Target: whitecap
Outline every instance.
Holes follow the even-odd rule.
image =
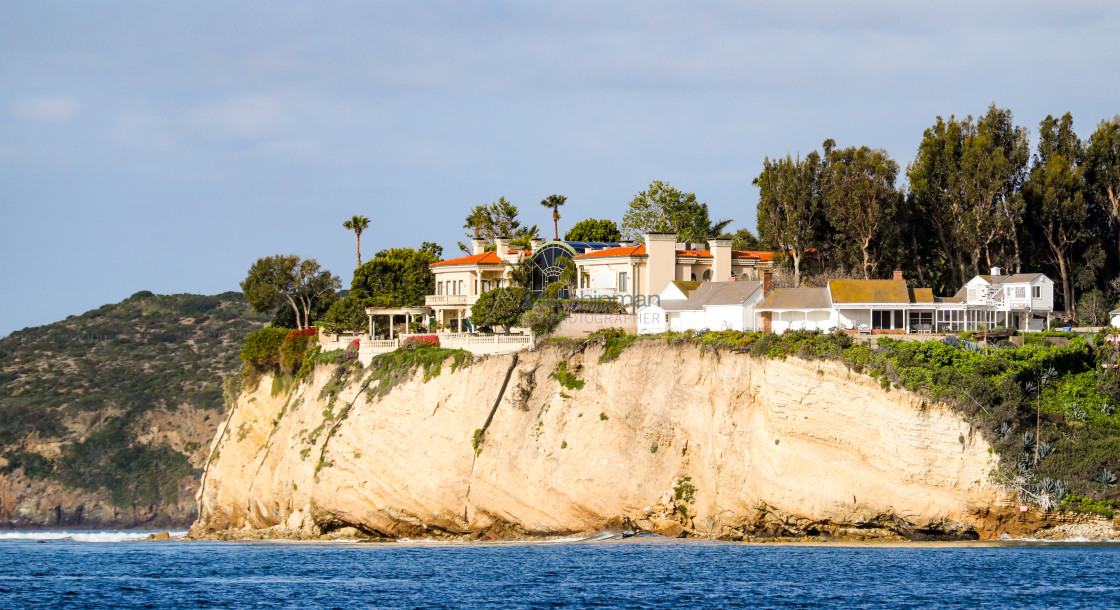
[[[0,531],[0,541],[9,540],[65,540],[79,542],[96,542],[100,543],[138,541],[146,539],[156,531],[121,530],[115,531],[102,531],[90,530],[86,531],[60,530],[41,530],[39,531]],[[169,531],[171,538],[181,538],[187,534],[186,530]]]

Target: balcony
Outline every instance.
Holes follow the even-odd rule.
[[[478,295],[427,295],[425,298],[425,306],[467,306],[472,305],[477,301]]]
[[[577,290],[573,293],[573,297],[585,299],[617,299],[629,294],[627,291],[619,291],[613,288],[583,288]]]

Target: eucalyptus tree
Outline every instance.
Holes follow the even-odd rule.
[[[1101,122],[1090,138],[1086,152],[1084,165],[1086,182],[1095,206],[1104,216],[1110,229],[1110,234],[1117,256],[1115,269],[1120,269],[1120,114],[1109,120]]]
[[[800,286],[802,259],[806,251],[817,248],[818,224],[823,212],[821,201],[821,172],[822,166],[820,155],[815,151],[808,154],[804,160],[788,156],[784,159],[765,158],[763,172],[751,182],[760,188],[760,197],[757,210],[757,223],[760,239],[778,245],[783,254],[788,253],[793,263],[795,286]]]
[[[858,249],[858,263],[865,279],[871,279],[889,246],[885,239],[894,231],[893,223],[902,202],[901,193],[894,187],[899,168],[884,150],[863,146],[831,151],[826,160],[829,165],[825,193],[827,212],[833,225],[842,231],[848,243]]]
[[[247,302],[258,312],[272,311],[285,304],[289,305],[294,313],[297,329],[309,328],[311,312],[323,299],[333,299],[335,292],[340,286],[340,279],[321,267],[314,259],[302,259],[295,255],[275,255],[259,259],[251,266],[246,279],[240,283]]]
[[[354,232],[357,240],[357,267],[361,267],[360,241],[360,237],[363,231],[369,227],[369,219],[361,215],[355,215],[351,219],[344,222],[343,227]]]
[[[1026,211],[1040,237],[1045,242],[1047,258],[1060,275],[1060,286],[1065,308],[1076,317],[1075,272],[1075,255],[1088,239],[1089,206],[1083,190],[1084,186],[1081,163],[1083,146],[1073,129],[1073,118],[1068,112],[1059,119],[1049,115],[1040,123],[1040,139],[1033,166],[1023,189]]]

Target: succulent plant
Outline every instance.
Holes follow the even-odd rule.
[[[1000,438],[1004,438],[1008,436],[1012,432],[1013,428],[1009,423],[1005,421],[1000,423],[999,434],[998,432]]]
[[[1048,457],[1054,453],[1053,447],[1047,443],[1043,442],[1038,445],[1038,456],[1040,460],[1044,459]]]
[[[1097,482],[1103,485],[1110,486],[1114,486],[1118,481],[1117,475],[1108,469],[1104,469],[1099,473],[1098,473],[1094,479]]]
[[[1082,422],[1086,421],[1088,419],[1088,415],[1085,410],[1077,406],[1068,406],[1069,415],[1069,419],[1073,421]]]
[[[1030,448],[1034,445],[1035,441],[1035,437],[1034,433],[1029,431],[1025,431],[1022,435],[1023,448]]]
[[[1101,412],[1106,415],[1110,416],[1116,413],[1116,406],[1109,402],[1105,402],[1101,407]]]
[[[1053,479],[1048,477],[1043,479],[1040,486],[1042,491],[1052,498],[1055,503],[1059,503],[1065,498],[1068,493],[1064,481]]]

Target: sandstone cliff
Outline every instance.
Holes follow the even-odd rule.
[[[599,364],[602,345],[547,344],[534,352],[482,358],[453,372],[447,360],[441,374],[425,382],[422,371],[378,397],[379,383],[360,370],[340,379],[335,367],[322,368],[291,391],[272,394],[269,379],[239,398],[215,437],[200,493],[200,516],[191,533],[199,537],[229,530],[267,530],[269,535],[315,535],[344,527],[389,537],[556,535],[605,529],[636,529],[731,539],[774,536],[906,537],[998,535],[1012,497],[990,479],[998,459],[971,426],[950,409],[898,390],[883,390],[877,382],[830,361],[770,360],[653,340],[639,340],[612,362]],[[585,384],[565,386],[552,376],[560,365]]]

